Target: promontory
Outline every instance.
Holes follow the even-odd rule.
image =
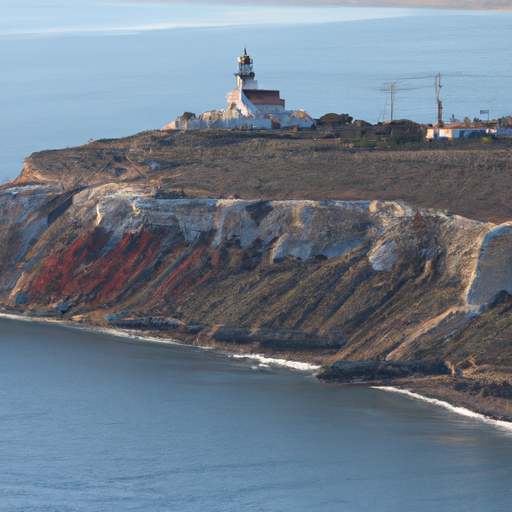
[[[35,153],[28,158],[19,178],[0,187],[0,305],[3,311],[98,326],[130,329],[187,343],[321,364],[320,378],[329,382],[363,382],[399,386],[492,416],[512,421],[512,140],[421,141],[410,126],[379,127],[381,134],[363,125],[338,130],[266,131],[149,131],[125,139],[96,141],[80,147]]]

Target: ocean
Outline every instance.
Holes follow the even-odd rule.
[[[237,58],[247,46],[261,88],[279,89],[289,109],[304,109],[316,118],[328,112],[346,113],[373,123],[390,118],[390,84],[395,84],[394,119],[406,118],[425,123],[437,121],[434,75],[441,72],[444,118],[482,117],[479,110],[489,110],[491,119],[512,114],[512,98],[510,94],[512,41],[509,36],[512,13],[408,9],[226,5],[214,2],[196,5],[164,2],[77,0],[0,0],[0,183],[16,178],[22,169],[24,158],[36,151],[84,144],[93,139],[127,136],[144,130],[161,128],[186,111],[198,113],[225,107],[225,94],[234,87]]]
[[[0,511],[35,511],[299,511],[394,512],[398,510],[479,512],[508,510],[512,501],[512,431],[420,401],[376,389],[322,385],[310,372],[301,372],[197,348],[157,344],[52,325],[0,319]],[[224,107],[224,94],[233,87],[237,56],[248,47],[261,88],[279,88],[288,108],[303,108],[315,117],[333,111],[373,122],[389,118],[389,86],[396,84],[395,117],[431,123],[436,119],[434,76],[442,72],[442,96],[446,116],[478,118],[480,109],[489,109],[491,118],[512,114],[512,98],[509,93],[512,13],[382,9],[272,7],[206,4],[191,9],[189,4],[79,0],[0,0],[0,183],[16,177],[30,152],[88,143],[90,139],[118,137],[164,126],[186,110],[195,112]]]
[[[404,396],[364,387],[347,387],[321,384],[310,372],[299,372],[271,365],[261,369],[257,362],[199,348],[151,343],[48,324],[0,319],[0,511],[21,511],[246,511],[299,512],[303,511],[390,512],[413,510],[417,512],[473,512],[509,510],[512,499],[512,429],[504,429]]]

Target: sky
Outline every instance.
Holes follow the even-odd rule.
[[[291,6],[371,6],[375,7],[434,8],[463,9],[477,9],[512,10],[512,0],[189,0],[188,3],[219,4],[248,5],[259,5],[266,4],[270,5]],[[102,1],[114,1],[124,3],[183,3],[183,0],[99,0]]]

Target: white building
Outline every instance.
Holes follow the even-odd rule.
[[[310,128],[314,123],[313,119],[303,110],[289,111],[285,109],[285,100],[281,99],[279,90],[260,90],[253,69],[253,61],[244,49],[244,55],[238,58],[238,69],[236,73],[236,88],[226,95],[227,105],[225,109],[214,111],[208,111],[197,117],[193,114],[186,113],[179,117],[173,122],[166,126],[162,130],[193,130],[209,128],[246,129],[261,129],[270,130],[288,127],[296,129]]]
[[[475,137],[483,137],[496,131],[481,126],[479,127],[475,126],[471,127],[458,123],[449,125],[441,126],[427,127],[426,139],[429,140],[454,139],[465,139]]]

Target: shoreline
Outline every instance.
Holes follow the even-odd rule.
[[[285,359],[268,357],[263,354],[254,354],[240,351],[236,352],[209,346],[192,345],[170,337],[157,337],[147,336],[139,331],[126,329],[95,326],[45,317],[37,317],[13,313],[8,313],[1,311],[0,318],[31,322],[43,322],[88,332],[111,335],[126,340],[135,340],[146,343],[181,346],[182,347],[197,348],[201,350],[214,350],[228,358],[254,360],[263,366],[272,365],[304,373],[309,373],[314,376],[321,369],[320,365]],[[370,385],[369,388],[400,394],[446,409],[453,413],[477,420],[507,431],[512,431],[512,421],[500,420],[464,407],[452,404],[446,401],[430,397],[405,389],[390,385]]]
[[[456,414],[470,418],[476,419],[480,421],[502,429],[506,431],[512,431],[512,422],[502,420],[498,420],[480,413],[475,412],[469,409],[459,406],[455,406],[445,401],[434,398],[430,398],[426,396],[404,389],[399,388],[392,386],[371,386],[371,388],[393,393],[405,395],[411,398],[431,404],[445,409]]]
[[[185,343],[175,338],[169,337],[154,337],[145,335],[139,331],[126,329],[105,327],[81,324],[77,322],[64,321],[56,319],[44,317],[36,317],[19,314],[0,312],[0,318],[25,321],[30,322],[43,322],[62,326],[83,331],[104,334],[109,334],[120,338],[132,340],[138,340],[145,343],[150,343],[195,348],[203,350],[215,350],[229,358],[238,359],[250,359],[258,362],[263,365],[270,365],[277,366],[300,372],[315,374],[322,366],[316,365],[299,361],[268,357],[263,354],[255,354],[243,352],[237,352],[208,346],[194,345]]]

